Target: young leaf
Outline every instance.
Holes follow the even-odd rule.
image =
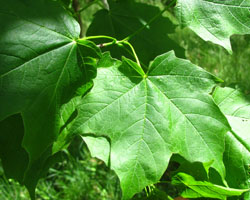
[[[99,136],[104,136],[109,138],[111,142],[110,162],[111,168],[115,170],[120,179],[124,199],[130,199],[135,193],[139,192],[146,186],[157,182],[160,178],[166,169],[170,158],[173,153],[177,153],[181,155],[189,161],[212,162],[211,166],[217,170],[223,178],[224,174],[224,166],[222,160],[224,148],[224,134],[229,130],[227,121],[213,101],[209,94],[217,81],[217,79],[207,72],[185,60],[176,58],[172,51],[156,58],[153,62],[145,76],[143,77],[126,62],[126,57],[122,63],[118,61],[114,60],[113,65],[107,55],[102,63],[109,63],[110,66],[99,67],[93,89],[83,98],[78,110],[78,115],[70,130],[75,134],[81,134],[83,135],[93,133]]]
[[[40,176],[41,169],[45,164],[53,153],[52,148],[53,143],[57,138],[62,126],[60,119],[60,108],[75,96],[76,89],[82,86],[93,77],[95,72],[93,59],[87,59],[88,55],[92,56],[93,52],[99,52],[93,43],[86,41],[77,44],[76,40],[80,32],[80,28],[76,20],[71,16],[56,2],[48,0],[10,0],[10,1],[0,1],[0,99],[0,121],[6,119],[10,116],[17,113],[21,113],[25,129],[22,145],[29,154],[29,164],[26,170],[26,177],[33,179],[35,181],[27,181],[28,187],[33,191],[37,180]]]
[[[231,187],[242,188],[250,188],[250,131],[250,97],[245,95],[239,91],[231,88],[221,88],[217,87],[213,95],[215,101],[226,116],[232,128],[232,133],[228,133],[226,139],[226,146],[224,157],[224,161],[226,169],[227,174],[226,179],[228,183]],[[250,199],[250,192],[245,194],[245,199]]]
[[[197,34],[206,41],[210,41],[214,43],[222,46],[230,52],[232,52],[230,41],[230,36],[234,34],[250,34],[250,0],[177,0],[176,13],[181,23],[189,27]]]
[[[106,35],[114,37],[121,40],[133,34],[140,29],[145,26],[145,28],[139,32],[133,37],[129,40],[136,50],[136,51],[141,62],[147,64],[158,55],[174,49],[178,57],[184,57],[184,50],[166,35],[173,33],[175,27],[170,20],[163,16],[158,14],[161,12],[157,7],[149,5],[142,3],[137,3],[132,0],[128,0],[124,1],[123,0],[115,1],[110,0],[109,3],[110,10],[101,10],[96,13],[94,18],[90,26],[87,31],[87,35]],[[121,55],[130,56],[127,52],[117,47],[106,48],[111,51],[112,55],[121,59]],[[154,22],[149,25],[146,24],[157,15],[159,15]]]
[[[243,194],[244,192],[248,191],[247,189],[243,190],[228,188],[213,184],[209,182],[205,181],[197,181],[191,176],[187,174],[183,173],[178,173],[178,174],[174,176],[172,180],[172,184],[177,185],[183,185],[187,187],[181,194],[182,197],[187,198],[196,198],[203,197],[220,199],[225,200],[229,197],[234,196],[239,196]]]

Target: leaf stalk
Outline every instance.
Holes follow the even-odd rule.
[[[115,44],[122,47],[125,45],[129,46],[135,59],[138,66],[142,69],[139,59],[134,48],[130,42],[128,42],[127,38],[126,38],[122,40],[117,40],[116,38],[109,36],[102,35],[99,35],[95,36],[88,36],[77,40],[80,41],[85,40],[104,39],[108,39],[113,41],[111,42],[103,43],[96,45],[100,48],[110,46]]]

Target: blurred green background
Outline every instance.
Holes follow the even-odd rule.
[[[65,152],[67,158],[64,162],[56,164],[53,168],[49,170],[48,176],[40,181],[36,190],[38,200],[118,200],[122,197],[118,179],[114,172],[107,168],[103,162],[97,159],[91,157],[86,146],[80,138],[76,138]],[[247,94],[250,93],[250,35],[241,36],[237,35],[231,37],[231,41],[233,50],[232,56],[224,49],[217,45],[204,41],[187,28],[182,29],[178,26],[175,33],[169,36],[186,50],[186,57],[192,62],[214,74],[225,81],[222,85],[240,88]],[[14,181],[7,179],[4,175],[0,163],[0,200],[28,200],[28,194],[25,188]],[[134,199],[167,199],[166,194],[162,191],[168,191],[169,195],[177,196],[176,188],[172,188],[167,179],[168,170],[164,176],[166,178],[159,184],[146,188],[142,193],[137,195]],[[88,26],[93,18],[94,13],[104,5],[100,4],[94,4],[88,7],[86,5],[92,1],[88,0],[82,0],[80,7],[87,7],[81,14],[83,34],[85,33]],[[168,3],[168,1],[153,0],[149,1],[141,0],[139,1],[162,7],[162,3]],[[171,18],[174,23],[176,23],[171,10],[164,14]],[[70,0],[65,0],[65,2],[70,2]]]

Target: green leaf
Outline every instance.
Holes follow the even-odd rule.
[[[180,23],[187,26],[193,30],[197,34],[206,41],[210,41],[214,43],[222,46],[230,52],[232,52],[230,41],[230,36],[234,34],[250,34],[250,0],[177,0],[176,13],[179,19]]]
[[[0,119],[3,119],[13,114],[21,112],[23,118],[26,131],[24,138],[24,145],[35,157],[42,153],[39,149],[46,149],[49,143],[55,139],[54,131],[56,104],[63,100],[66,101],[66,97],[71,93],[65,87],[64,98],[62,100],[62,84],[69,85],[69,81],[67,72],[69,65],[73,65],[78,72],[76,53],[76,44],[72,38],[77,36],[79,31],[79,27],[72,18],[66,15],[64,20],[62,17],[65,12],[53,2],[49,1],[45,3],[45,1],[29,1],[24,1],[13,0],[9,2],[1,2],[0,15],[1,33],[0,45],[1,43],[1,68],[0,75],[1,85],[0,89],[1,93],[0,100]],[[60,25],[64,24],[63,20],[70,25],[66,30]],[[37,137],[41,137],[38,144],[30,142],[35,141]],[[52,132],[52,134],[42,134],[45,132]],[[27,134],[30,135],[27,139]]]
[[[56,2],[48,0],[11,0],[9,1],[1,1],[0,6],[0,90],[0,121],[8,119],[11,115],[19,113],[21,114],[24,126],[24,134],[23,138],[22,145],[29,155],[29,164],[25,172],[24,181],[32,193],[38,179],[43,171],[42,167],[53,158],[49,157],[61,149],[58,147],[53,147],[53,144],[57,139],[63,125],[61,118],[62,107],[70,101],[76,95],[76,90],[80,88],[94,77],[96,69],[93,67],[96,63],[96,59],[100,53],[95,44],[86,40],[78,43],[76,41],[80,33],[80,28],[76,20],[64,9]],[[23,135],[21,128],[19,133],[14,134]]]
[[[141,3],[136,3],[132,0],[121,1],[114,1],[110,0],[109,3],[110,10],[101,10],[96,13],[94,18],[90,26],[87,31],[87,35],[105,35],[114,37],[119,40],[121,40],[127,37],[143,27],[147,26],[140,32],[137,33],[135,37],[133,37],[129,40],[134,47],[136,51],[141,62],[148,65],[149,61],[153,60],[156,56],[166,52],[174,49],[178,57],[184,57],[184,50],[168,37],[167,33],[168,34],[174,33],[174,26],[169,19],[158,14],[161,12],[157,7]],[[109,48],[103,48],[106,50],[110,50],[112,55],[120,59],[122,55],[129,57],[130,55],[128,52],[119,47],[113,47]],[[157,15],[159,15],[154,22],[146,26],[146,25],[149,21]]]
[[[104,136],[109,138],[111,143],[110,162],[110,166],[116,172],[120,179],[124,199],[130,199],[135,193],[139,192],[146,186],[157,182],[160,178],[168,166],[168,162],[173,153],[179,154],[189,161],[212,162],[211,166],[217,170],[223,178],[224,174],[224,166],[222,161],[224,148],[224,134],[229,130],[227,121],[216,105],[214,103],[212,98],[209,94],[217,81],[217,79],[200,68],[183,59],[176,58],[172,51],[156,58],[152,63],[147,73],[147,78],[141,75],[130,65],[128,65],[128,59],[124,58],[122,63],[105,56],[101,63],[110,63],[108,68],[106,64],[104,67],[99,66],[97,76],[94,81],[94,88],[83,98],[78,110],[78,115],[70,130],[75,134],[96,134],[96,136]]]
[[[110,154],[110,144],[108,140],[104,137],[85,136],[84,136],[82,138],[87,145],[92,157],[95,157],[105,162],[106,165],[109,166]]]
[[[71,9],[72,8],[72,4],[73,0],[58,0],[61,1],[66,8],[70,8]]]
[[[237,134],[238,139],[245,147],[249,152],[250,150],[250,136],[249,138],[250,130],[250,96],[247,96],[238,90],[230,88],[223,88],[217,87],[213,94],[215,101],[222,111],[226,116],[231,126],[233,131]]]
[[[28,158],[28,154],[22,146],[21,146],[24,133],[24,129],[22,120],[21,116],[17,114],[10,117],[0,122],[0,156],[4,170],[5,174],[8,178],[13,178],[17,180],[22,183],[23,182],[24,172],[27,167],[29,159]]]
[[[22,141],[24,134],[24,128],[22,119],[20,114],[16,114],[11,116],[0,122],[0,155],[2,162],[5,174],[8,178],[12,178],[16,180],[25,185],[28,189],[30,193],[31,197],[34,197],[34,188],[36,184],[38,179],[45,175],[47,171],[54,163],[62,160],[62,156],[61,153],[54,154],[54,155],[49,157],[46,161],[39,160],[32,164],[32,165],[28,171],[27,168],[29,163],[29,159],[28,154],[22,146]]]
[[[224,161],[226,169],[227,174],[226,179],[230,187],[245,188],[250,188],[250,131],[250,96],[247,96],[238,90],[230,88],[221,88],[217,87],[213,95],[215,101],[226,116],[233,130],[227,134],[226,141],[226,146],[224,157]],[[246,200],[250,198],[250,191],[244,195]]]
[[[220,199],[225,200],[229,197],[234,196],[240,196],[240,195],[249,190],[242,190],[229,188],[216,185],[206,181],[197,181],[191,176],[187,174],[183,173],[179,173],[173,177],[172,180],[172,184],[177,185],[183,185],[187,187],[181,194],[182,197],[187,198],[196,198],[203,197]]]
[[[171,161],[177,162],[179,165],[178,169],[176,171],[172,171],[173,175],[174,175],[181,172],[184,173],[188,174],[195,178],[196,179],[202,180],[206,180],[208,181],[210,177],[209,170],[213,161],[209,162],[210,163],[205,163],[195,162],[191,163],[187,161],[180,156],[178,155],[174,155],[171,159]]]

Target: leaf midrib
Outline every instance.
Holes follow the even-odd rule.
[[[64,35],[61,33],[47,27],[40,25],[25,18],[20,17],[19,15],[15,15],[13,14],[0,11],[0,14],[3,14],[12,16],[20,19],[34,25],[47,30],[57,34],[61,36],[62,37],[66,38],[72,41],[72,40],[73,39],[68,36]]]
[[[112,105],[121,98],[134,89],[139,86],[142,82],[142,81],[137,84],[135,84],[132,88],[128,88],[130,89],[115,99],[110,103],[108,104],[104,107],[94,114],[89,118],[87,119],[89,120],[83,121],[85,122],[81,125],[80,125],[78,129],[82,129],[80,128],[86,124],[84,123],[86,123],[91,120],[94,116],[102,112],[106,109]],[[84,97],[86,98],[92,94],[90,93],[89,93]],[[84,104],[85,106],[85,103]]]
[[[240,6],[242,5],[237,6],[228,4],[221,4],[217,2],[212,2],[204,0],[199,0],[205,3],[211,4],[214,5],[226,7],[241,8],[245,8],[249,9],[250,7],[250,6]],[[244,2],[244,1],[245,0],[241,1]]]
[[[20,69],[26,65],[42,56],[43,56],[51,52],[55,51],[68,45],[70,45],[74,43],[75,42],[71,42],[71,43],[64,44],[58,47],[58,46],[52,49],[50,49],[47,51],[46,51],[39,55],[34,57],[20,65],[15,67],[15,68],[10,70],[10,71],[5,72],[4,74],[0,75],[0,80],[4,77],[15,71],[19,70]]]
[[[71,55],[74,48],[76,44],[75,43],[74,45],[72,41],[73,46],[72,44],[72,46],[66,59],[60,74],[56,83],[55,87],[53,91],[53,94],[51,98],[50,102],[48,106],[48,111],[53,101],[56,96],[57,89],[64,73],[66,67],[68,63],[70,56]]]
[[[145,91],[145,110],[143,118],[143,125],[141,134],[141,138],[137,141],[142,141],[147,147],[151,154],[153,159],[154,159],[154,163],[155,167],[154,166],[155,172],[154,176],[155,176],[159,173],[157,173],[156,161],[150,148],[144,139],[145,130],[145,126],[147,118],[146,115],[147,115],[148,99],[148,88],[147,79],[143,79],[142,82],[144,82],[145,86],[144,89],[145,87],[144,93]],[[138,163],[139,164],[141,165],[139,161],[138,162],[138,157],[139,153],[141,150],[141,145],[142,145],[141,143],[137,150],[136,159],[136,167],[135,165],[132,177],[136,176],[137,177],[137,175],[135,174],[135,170]]]
[[[191,124],[198,134],[204,143],[208,148],[210,152],[214,157],[217,161],[217,163],[220,163],[220,161],[219,161],[214,153],[207,144],[204,139],[201,135],[200,133],[190,120],[182,111],[175,103],[172,103],[174,102],[170,100],[172,99],[170,98],[165,94],[163,93],[165,92],[161,91],[161,89],[151,81],[150,81],[160,92],[163,96],[169,100],[169,102],[171,102],[173,106],[174,105],[180,112],[180,114],[181,112],[184,117],[185,115],[186,120]]]

